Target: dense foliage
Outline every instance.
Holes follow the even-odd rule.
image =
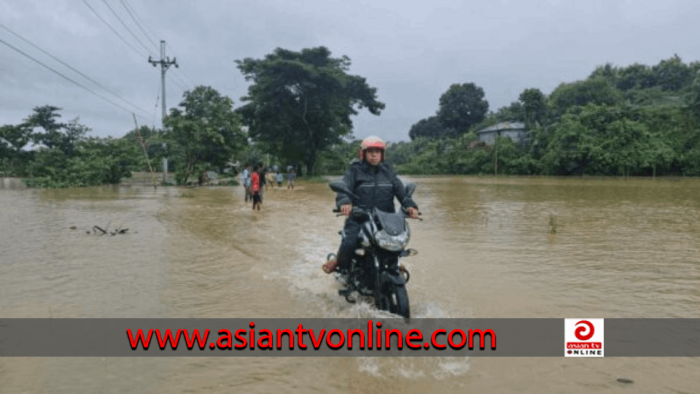
[[[221,95],[211,87],[199,86],[191,91],[185,91],[183,100],[177,108],[173,108],[165,120],[166,129],[163,138],[170,143],[169,155],[175,159],[176,177],[177,184],[186,184],[189,177],[194,176],[201,178],[206,171],[223,169],[235,151],[247,143],[240,124],[239,117],[233,110],[233,102],[230,98]]]
[[[28,178],[26,182],[29,186],[54,187],[87,186],[114,183],[131,176],[131,171],[139,167],[138,147],[124,140],[108,138],[85,137],[90,129],[75,119],[67,123],[59,122],[60,108],[49,106],[35,107],[33,113],[20,125],[5,125],[0,128],[0,147],[2,171],[8,176],[19,176]],[[34,149],[27,149],[31,142]]]
[[[420,174],[609,175],[615,176],[700,175],[700,62],[685,63],[676,55],[652,67],[636,64],[620,68],[609,64],[598,67],[584,80],[560,84],[548,97],[536,88],[525,89],[513,103],[485,115],[482,121],[465,132],[456,134],[434,131],[444,127],[437,116],[419,121],[412,127],[409,135],[413,141],[394,145],[387,153],[388,160],[394,160],[400,172]],[[525,147],[503,136],[488,144],[478,142],[477,131],[500,122],[523,122],[531,135]]]
[[[299,174],[303,164],[309,174],[342,174],[357,155],[359,140],[353,138],[351,117],[364,107],[377,116],[384,107],[363,77],[347,74],[351,62],[347,57],[333,58],[327,48],[321,47],[294,52],[279,48],[262,60],[246,59],[237,62],[242,73],[253,82],[241,108],[233,110],[233,101],[210,87],[200,86],[184,94],[182,102],[165,117],[165,131],[140,126],[119,139],[87,137],[90,129],[75,119],[63,124],[59,108],[48,105],[36,108],[21,124],[0,126],[0,173],[27,178],[27,184],[46,187],[86,186],[118,182],[135,171],[148,170],[147,156],[154,171],[161,171],[161,158],[168,157],[179,184],[201,176],[207,171],[221,171],[229,162],[274,164],[285,170],[288,165],[295,165]],[[646,176],[667,175],[700,176],[700,62],[685,63],[676,55],[652,67],[636,63],[622,68],[609,64],[597,67],[586,79],[558,85],[548,96],[536,88],[524,89],[512,103],[489,113],[483,89],[473,83],[453,84],[440,98],[434,115],[417,121],[408,131],[411,142],[388,143],[385,159],[404,174],[469,174]],[[523,122],[530,137],[517,143],[504,135],[490,141],[480,141],[478,131],[501,122]]]
[[[191,176],[201,178],[206,171],[221,171],[235,155],[247,145],[246,136],[241,127],[239,116],[233,111],[233,101],[210,87],[199,86],[191,91],[185,92],[178,108],[173,108],[165,120],[166,130],[157,130],[143,126],[130,131],[121,139],[109,138],[86,137],[91,130],[76,119],[66,123],[60,122],[60,108],[48,105],[34,108],[33,112],[19,125],[5,125],[0,128],[0,171],[6,176],[23,177],[28,185],[42,187],[61,187],[88,186],[119,183],[122,179],[132,177],[132,171],[162,171],[162,159],[168,156],[170,169],[175,168],[177,182],[184,185]]]
[[[413,140],[423,137],[432,138],[454,138],[466,132],[475,125],[479,124],[484,120],[489,108],[488,102],[484,98],[485,94],[484,90],[473,83],[465,83],[461,84],[452,84],[448,90],[442,94],[439,100],[439,107],[435,115],[419,121],[410,128],[409,137]]]

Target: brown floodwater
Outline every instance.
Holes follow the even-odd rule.
[[[331,213],[335,197],[326,184],[300,182],[295,190],[268,189],[262,212],[254,212],[244,203],[242,187],[176,188],[112,187],[41,190],[24,188],[14,179],[0,181],[0,318],[108,318],[315,318],[384,316],[367,303],[349,304],[337,296],[338,285],[319,269],[327,253],[337,248],[343,220]],[[700,179],[561,179],[553,178],[405,177],[418,185],[415,196],[426,220],[412,223],[411,246],[421,253],[404,261],[413,274],[408,286],[413,316],[429,318],[556,318],[575,317],[634,318],[700,318]],[[0,358],[0,393],[249,392],[409,393],[453,391],[501,393],[586,393],[591,392],[692,393],[700,387],[700,358],[624,358],[576,359],[562,358],[106,358]],[[91,231],[94,225],[129,228],[126,235],[97,237]],[[616,382],[620,376],[634,380],[631,385]]]

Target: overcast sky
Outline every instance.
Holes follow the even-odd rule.
[[[353,61],[349,73],[364,76],[387,107],[379,117],[365,112],[354,118],[354,133],[359,139],[374,134],[390,141],[408,140],[408,131],[413,123],[436,112],[440,95],[452,84],[472,82],[484,89],[491,111],[514,102],[525,88],[537,87],[548,95],[558,84],[586,78],[596,66],[609,62],[622,67],[636,62],[652,66],[676,53],[686,62],[700,60],[699,24],[700,0],[613,1],[506,0],[474,1],[327,1],[246,1],[28,0],[1,0],[0,5],[0,101],[0,125],[20,123],[36,106],[51,105],[62,108],[62,121],[78,118],[93,130],[91,135],[120,137],[133,128],[132,111],[137,112],[139,124],[161,126],[160,70],[147,62],[148,55],[160,59],[159,40],[167,41],[166,56],[177,57],[180,69],[170,68],[166,82],[166,109],[178,105],[184,91],[198,85],[207,85],[232,98],[238,108],[248,85],[234,63],[234,59],[261,58],[278,47],[294,50],[324,45],[337,57],[347,55]],[[72,83],[9,47],[7,43],[116,104],[110,103]],[[101,88],[32,46],[25,39],[99,83]],[[142,25],[136,25],[127,8]]]

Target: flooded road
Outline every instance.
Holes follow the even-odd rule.
[[[326,184],[301,182],[295,190],[275,189],[266,190],[263,211],[254,213],[244,201],[242,187],[218,187],[194,189],[127,187],[51,190],[27,190],[7,178],[0,183],[0,318],[117,318],[326,318],[383,317],[367,303],[349,304],[337,296],[337,283],[319,269],[327,253],[336,250],[343,221],[331,212],[335,197]],[[700,318],[700,180],[654,180],[448,177],[406,178],[418,184],[414,197],[422,209],[424,222],[412,222],[411,246],[421,253],[404,261],[413,274],[408,287],[413,317],[536,318],[592,317],[617,318]],[[0,392],[94,393],[129,392],[247,392],[418,393],[430,390],[502,393],[559,393],[618,392],[624,389],[647,393],[697,392],[700,382],[700,358],[606,358],[602,359],[518,358],[439,359],[275,358],[1,358],[0,363]],[[91,234],[93,225],[130,228],[126,235],[99,237]],[[635,380],[631,386],[615,382],[619,376]]]

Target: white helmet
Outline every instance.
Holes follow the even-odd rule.
[[[385,161],[384,160],[384,154],[386,147],[386,143],[380,138],[375,136],[371,136],[364,139],[360,144],[358,152],[360,160],[365,160],[365,150],[372,148],[380,149],[382,153],[381,162]]]

